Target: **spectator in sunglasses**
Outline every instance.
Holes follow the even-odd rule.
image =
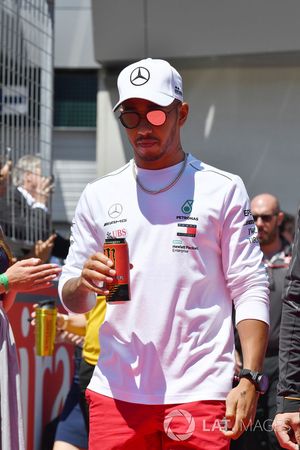
[[[86,392],[90,407],[89,450],[132,449],[200,448],[207,450],[228,450],[230,438],[237,438],[254,414],[258,392],[264,392],[266,378],[260,373],[267,341],[269,316],[267,275],[262,263],[262,254],[249,218],[250,204],[244,185],[239,177],[209,166],[184,150],[181,141],[181,130],[188,118],[189,108],[183,97],[182,79],[177,70],[164,60],[148,58],[129,65],[122,70],[118,78],[119,100],[114,108],[132,146],[134,157],[128,164],[86,187],[77,207],[73,224],[70,250],[60,279],[59,290],[64,306],[74,312],[85,312],[94,306],[97,294],[107,296],[112,282],[118,275],[113,261],[103,253],[105,239],[123,237],[129,243],[131,300],[120,304],[107,303],[106,315],[99,333],[101,352]],[[234,345],[232,319],[233,304],[236,309],[236,320],[244,352],[245,370],[236,388],[232,389],[234,370]]]

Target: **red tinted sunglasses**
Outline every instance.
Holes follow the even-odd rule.
[[[171,109],[167,111],[159,109],[152,110],[147,112],[146,115],[141,115],[140,113],[132,111],[125,111],[120,113],[119,119],[122,124],[125,128],[132,129],[137,127],[140,123],[144,116],[150,124],[154,126],[159,126],[163,125],[166,121],[168,112],[169,113],[174,109],[175,109],[177,105]]]

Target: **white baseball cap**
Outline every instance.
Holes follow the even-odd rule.
[[[162,106],[168,106],[176,99],[183,101],[182,79],[179,73],[165,60],[148,58],[134,63],[124,68],[120,73],[118,79],[119,100],[112,110],[114,111],[126,100],[133,98],[138,98],[147,100]]]

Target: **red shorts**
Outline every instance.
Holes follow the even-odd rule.
[[[221,433],[222,423],[225,413],[225,401],[201,401],[178,404],[156,405],[149,405],[133,403],[117,400],[99,394],[87,389],[86,395],[89,406],[90,431],[89,436],[89,450],[157,450],[166,449],[170,450],[181,449],[216,450],[229,450],[230,441]]]

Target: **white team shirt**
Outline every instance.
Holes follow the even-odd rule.
[[[234,340],[232,322],[232,304],[236,309],[236,323],[244,319],[256,319],[269,323],[268,285],[266,272],[262,264],[262,255],[256,236],[256,229],[250,211],[248,196],[241,178],[205,164],[189,154],[187,166],[181,178],[170,190],[156,195],[147,194],[136,184],[132,160],[120,169],[87,185],[78,203],[72,228],[72,243],[59,283],[60,296],[65,282],[71,278],[78,277],[87,258],[92,254],[103,249],[104,240],[109,237],[126,238],[129,248],[130,263],[134,266],[130,272],[131,301],[123,304],[108,304],[105,321],[100,329],[101,354],[88,388],[103,395],[130,402],[148,404],[176,403],[203,400],[224,400],[231,388],[234,369]],[[165,186],[175,177],[180,165],[160,170],[138,169],[138,176],[144,186],[154,190]]]

